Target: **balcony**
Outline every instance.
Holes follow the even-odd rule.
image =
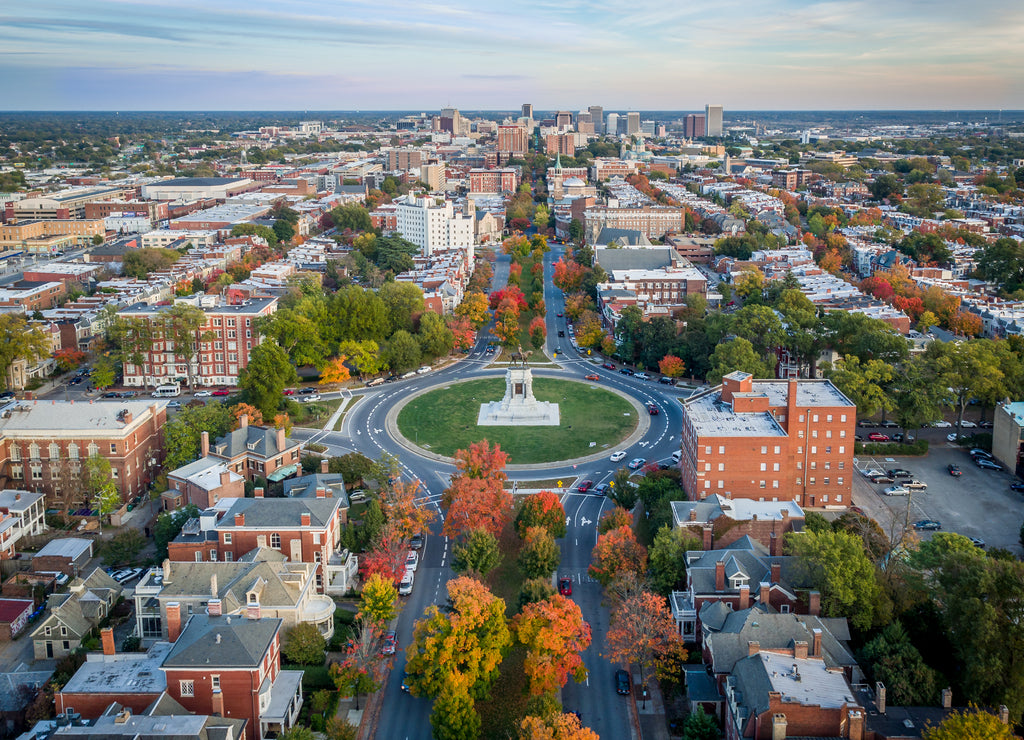
[[[325,639],[329,641],[332,637],[334,632],[333,620],[336,607],[335,602],[330,597],[322,595],[312,595],[303,605],[299,617],[300,622],[315,624]]]
[[[280,671],[272,685],[267,678],[260,690],[260,705],[267,708],[260,713],[259,721],[262,735],[272,732],[280,733],[293,726],[303,702],[302,681],[303,671]]]

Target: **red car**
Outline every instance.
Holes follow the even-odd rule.
[[[593,485],[593,481],[588,479],[581,482],[577,487],[577,491],[583,493],[587,492]]]
[[[568,597],[572,595],[572,579],[569,577],[560,577],[558,583],[559,593],[563,596]]]
[[[653,404],[647,404],[647,410],[650,415],[659,415],[659,410],[657,406]]]
[[[868,435],[868,439],[872,441],[886,442],[890,441],[890,437],[888,435],[877,432],[875,432]]]
[[[600,377],[596,374],[589,374],[585,376],[585,379],[592,381],[599,381]]]
[[[617,368],[616,367],[613,363],[607,362],[602,365],[603,368],[610,370],[614,370]]]
[[[283,395],[288,396],[294,395],[295,394],[295,390],[290,388],[283,390]]]
[[[230,395],[230,391],[226,389],[219,389],[212,392],[211,396],[226,396]]]

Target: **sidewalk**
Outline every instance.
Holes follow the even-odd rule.
[[[670,740],[670,736],[667,726],[667,715],[662,695],[657,681],[649,681],[648,686],[648,695],[646,701],[642,699],[638,673],[633,673],[634,688],[633,701],[636,712],[640,730],[641,740]]]

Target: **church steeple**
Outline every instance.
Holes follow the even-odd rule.
[[[560,152],[556,152],[556,162],[554,166],[554,170],[559,173],[561,172],[562,168],[560,161]]]

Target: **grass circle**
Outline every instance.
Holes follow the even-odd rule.
[[[638,411],[628,400],[595,384],[533,376],[533,392],[538,401],[547,401],[559,404],[560,426],[477,426],[481,403],[501,400],[505,391],[505,377],[480,379],[457,383],[427,392],[409,401],[400,411],[397,418],[398,429],[408,441],[433,453],[450,457],[458,450],[484,439],[499,445],[510,457],[510,464],[544,463],[572,459],[608,450],[633,432],[639,423]]]

